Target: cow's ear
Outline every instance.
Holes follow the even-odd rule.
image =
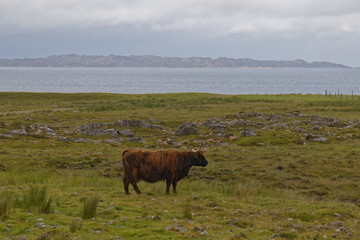
[[[197,151],[194,147],[192,150],[192,152],[197,152],[198,150]]]

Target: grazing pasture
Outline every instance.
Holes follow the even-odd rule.
[[[318,95],[223,95],[196,93],[133,95],[108,94],[4,93],[0,93],[0,237],[14,239],[262,239],[360,239],[360,102]],[[154,183],[138,182],[142,194],[125,195],[123,182],[124,172],[122,161],[122,152],[127,149],[191,151],[205,143],[204,152],[208,163],[206,167],[192,167],[188,175],[177,185],[177,193],[165,194],[165,183],[161,181]]]

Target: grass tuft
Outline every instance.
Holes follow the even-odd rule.
[[[70,227],[70,232],[72,233],[76,232],[76,231],[81,229],[82,223],[82,219],[80,218],[76,218],[78,219],[75,219],[71,222]]]
[[[191,209],[191,205],[189,200],[187,201],[185,201],[187,202],[183,204],[183,218],[186,219],[192,220],[193,219]]]
[[[82,216],[83,219],[89,219],[95,217],[96,213],[97,206],[99,201],[99,197],[98,196],[94,196],[90,198],[87,198],[84,202]]]
[[[7,217],[8,219],[12,208],[13,203],[11,199],[7,198],[4,198],[0,199],[0,218],[3,220],[7,219]]]
[[[17,203],[19,207],[31,212],[36,211],[43,213],[49,214],[50,212],[52,200],[51,196],[48,196],[46,187],[41,188],[37,187],[32,187],[24,196],[22,201],[17,200]]]

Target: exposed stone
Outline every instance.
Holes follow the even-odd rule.
[[[205,230],[203,228],[199,226],[195,226],[193,230],[194,231],[200,231],[200,232]]]
[[[244,137],[251,136],[256,136],[256,131],[252,129],[246,129],[240,132],[240,136]]]
[[[173,147],[178,148],[179,148],[183,145],[181,143],[177,142],[173,142],[171,143]]]
[[[75,130],[79,131],[82,134],[90,136],[99,136],[104,135],[106,134],[104,130],[99,127],[101,127],[104,125],[101,123],[94,123],[92,124],[83,125],[81,126],[76,128]]]
[[[128,139],[128,141],[135,142],[146,143],[146,141],[145,141],[139,137],[132,137]]]
[[[104,133],[107,134],[114,136],[117,136],[119,133],[119,131],[115,129],[111,128],[112,129],[108,129],[104,130]]]
[[[304,135],[305,139],[308,140],[320,139],[319,140],[322,138],[326,138],[322,135],[316,135],[312,133],[308,133]]]
[[[335,227],[344,227],[344,222],[334,222],[330,224],[333,225]]]
[[[0,134],[0,138],[13,138],[13,136],[8,134]]]
[[[294,130],[297,132],[305,132],[308,130],[305,129],[300,127],[296,127]]]
[[[212,123],[207,125],[207,126],[209,129],[213,129],[216,130],[216,131],[221,133],[225,131],[226,127],[226,125],[224,123],[220,122],[216,123]]]
[[[335,118],[326,117],[323,119],[326,125],[332,127],[338,126],[342,125],[342,123],[339,119]]]
[[[23,129],[13,130],[9,130],[8,129],[7,134],[24,135],[28,135],[27,131],[26,130],[22,128]]]
[[[266,123],[264,122],[256,122],[256,125],[261,127],[265,127],[266,125]]]
[[[121,143],[114,139],[106,139],[108,140],[103,140],[104,143],[117,144],[121,144]]]
[[[134,119],[125,119],[123,120],[119,120],[113,124],[115,125],[113,126],[122,127],[140,127],[154,129],[163,130],[163,128],[159,125],[154,124],[150,124],[140,120]]]
[[[312,127],[311,126],[311,130],[318,131],[322,130],[322,127],[317,125],[316,125]]]
[[[193,196],[193,200],[200,200],[201,199],[198,195],[194,195],[196,196]]]
[[[132,129],[126,129],[124,130],[118,132],[118,133],[125,136],[130,137],[134,137],[134,133],[133,133]]]
[[[90,142],[91,141],[85,138],[75,138],[71,140],[76,143]]]
[[[179,126],[179,130],[176,133],[176,134],[181,135],[195,135],[199,134],[199,129],[198,131],[196,123],[192,122],[188,122],[190,123],[185,123]]]
[[[231,121],[228,123],[232,126],[236,126],[247,127],[248,125],[247,121],[242,119],[236,119]]]
[[[318,137],[320,138],[316,138],[312,139],[312,141],[317,142],[327,142],[328,140],[328,138],[322,137]]]

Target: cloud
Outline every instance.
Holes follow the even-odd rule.
[[[125,25],[140,30],[145,30],[172,32],[184,32],[196,36],[207,38],[222,37],[237,34],[260,36],[271,36],[279,38],[295,38],[311,36],[321,38],[348,35],[360,35],[360,1],[356,0],[329,1],[323,0],[203,0],[94,0],[1,0],[0,5],[0,34],[7,34],[25,31],[45,31],[63,28],[71,30],[86,29],[100,27],[113,27],[119,30]]]

